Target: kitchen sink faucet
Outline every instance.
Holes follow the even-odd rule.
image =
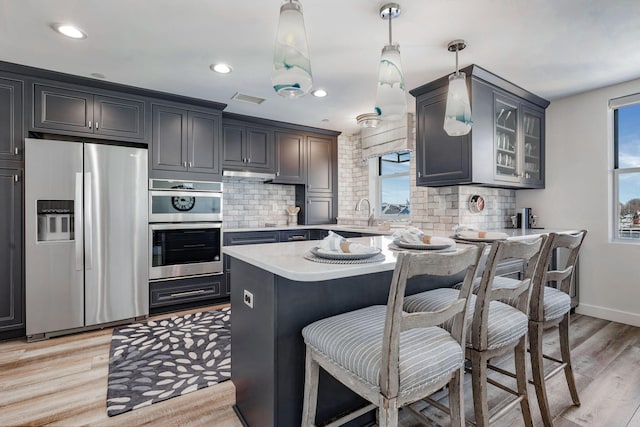
[[[370,202],[368,198],[361,198],[358,202],[355,208],[355,211],[360,211],[362,202],[366,201],[368,205],[370,213],[367,225],[371,226],[375,225],[374,216],[374,212],[371,206]]]

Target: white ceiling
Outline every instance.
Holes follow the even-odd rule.
[[[330,95],[322,99],[309,96],[294,100],[281,99],[271,88],[270,76],[280,0],[0,0],[0,60],[90,77],[92,73],[103,73],[109,81],[226,103],[226,111],[353,133],[357,131],[355,116],[373,109],[380,52],[388,37],[387,23],[379,17],[379,9],[386,1],[358,0],[302,0],[315,88],[325,88]],[[456,56],[446,50],[447,42],[457,38],[464,38],[469,45],[460,55],[460,67],[475,63],[548,100],[640,77],[640,0],[400,0],[401,16],[393,22],[393,39],[399,43],[407,89],[412,89],[452,72]],[[54,33],[49,26],[53,23],[73,23],[89,34],[85,40],[72,40]],[[268,100],[260,105],[253,105],[229,99],[237,91]],[[210,71],[209,64],[226,61],[235,69],[230,75],[220,75]],[[416,109],[413,96],[406,94],[410,111]]]

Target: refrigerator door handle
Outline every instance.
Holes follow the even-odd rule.
[[[93,247],[93,233],[92,222],[93,218],[92,205],[92,173],[89,172],[84,174],[85,176],[85,205],[86,209],[85,216],[85,230],[86,234],[85,239],[86,252],[85,261],[85,269],[92,269]]]
[[[74,218],[75,260],[76,270],[79,271],[83,269],[83,228],[82,224],[83,214],[83,177],[81,172],[77,172],[75,178],[75,185]]]

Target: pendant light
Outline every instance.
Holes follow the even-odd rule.
[[[382,118],[386,120],[396,120],[403,117],[407,109],[404,79],[401,65],[399,45],[392,42],[392,19],[397,18],[400,14],[400,6],[394,2],[383,6],[380,10],[380,15],[382,19],[388,19],[389,35],[389,43],[382,50],[379,68],[379,74],[377,90],[375,112]]]
[[[298,0],[287,0],[280,6],[280,14],[274,53],[272,83],[274,90],[280,95],[286,98],[296,98],[306,95],[312,86],[312,78],[308,47],[301,4]]]
[[[451,136],[460,136],[468,134],[472,127],[470,102],[466,82],[466,78],[465,73],[459,71],[458,58],[458,52],[464,49],[466,46],[465,40],[454,40],[448,44],[448,51],[456,53],[456,72],[449,76],[449,84],[446,107],[444,122],[444,129],[447,134]]]

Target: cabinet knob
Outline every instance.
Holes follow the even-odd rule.
[[[277,171],[276,174],[276,176],[280,176],[280,171]]]
[[[188,164],[189,168],[193,167],[193,162],[190,161]]]
[[[422,174],[421,175],[421,171],[419,171],[417,172],[418,178],[421,178]]]
[[[187,163],[185,160],[183,163],[183,167],[187,167]]]
[[[98,130],[99,128],[99,122],[95,122],[95,130]]]
[[[14,153],[15,155],[19,155],[19,148],[17,147],[14,148]]]
[[[249,158],[247,158],[247,163],[250,163],[251,161],[251,159]]]
[[[92,129],[92,122],[93,121],[89,120],[88,125],[89,129]]]

